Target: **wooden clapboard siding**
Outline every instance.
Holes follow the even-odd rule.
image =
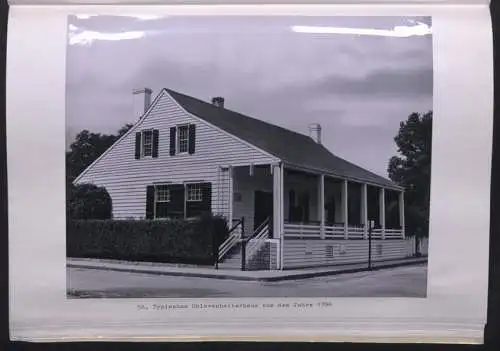
[[[368,260],[369,245],[368,240],[339,240],[284,240],[284,268],[295,268],[324,265],[351,264],[367,262]],[[372,241],[372,259],[374,262],[383,260],[400,259],[410,256],[412,253],[412,244],[410,240],[376,240]],[[333,257],[328,256],[329,247],[333,247]]]
[[[145,218],[146,190],[147,185],[158,182],[182,183],[188,181],[212,182],[212,212],[227,214],[229,188],[227,171],[219,177],[219,167],[224,166],[253,163],[260,164],[276,162],[276,158],[236,138],[189,114],[178,105],[167,93],[163,92],[151,109],[149,114],[136,124],[128,134],[123,137],[77,179],[77,183],[90,183],[106,187],[113,201],[113,216],[118,219],[129,218]],[[170,156],[170,127],[187,123],[196,124],[196,146],[194,155],[190,154]],[[147,158],[135,159],[135,133],[143,129],[159,129],[159,139],[158,158]]]
[[[238,218],[244,217],[245,225],[245,235],[253,234],[254,224],[254,205],[255,191],[264,191],[272,193],[273,191],[273,177],[270,172],[270,167],[260,168],[254,168],[254,173],[250,176],[249,167],[238,167],[234,169],[234,193],[237,193],[241,195],[241,201],[234,201],[233,206],[233,215],[235,219]]]

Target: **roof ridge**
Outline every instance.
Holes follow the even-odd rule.
[[[287,162],[301,164],[310,167],[317,167],[339,171],[349,177],[361,179],[365,181],[385,186],[400,186],[387,177],[364,168],[333,153],[323,143],[318,143],[309,136],[289,129],[230,109],[218,107],[211,103],[184,93],[167,88],[162,88],[188,112],[233,134],[238,137]],[[296,143],[299,148],[291,153],[289,146],[289,141]],[[248,133],[252,130],[258,134]],[[309,153],[309,157],[303,153]]]
[[[247,115],[237,111],[223,107],[227,111],[236,114],[242,117],[250,119],[256,122],[269,125],[273,127],[281,129],[287,132],[293,133],[300,136],[309,139],[311,138],[305,134],[298,132],[292,130],[287,128],[270,122],[264,121],[255,117]],[[215,106],[211,103],[196,97],[167,88],[164,88],[167,92],[177,94],[182,96],[186,98],[193,99],[206,105],[215,110],[220,108]],[[311,139],[312,143],[315,141]]]

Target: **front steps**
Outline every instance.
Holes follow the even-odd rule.
[[[263,245],[255,255],[249,260],[247,258],[246,270],[270,270],[270,254],[268,245]],[[218,269],[229,270],[241,270],[242,257],[241,248],[241,244],[238,244],[233,247],[218,265]]]
[[[218,263],[218,267],[219,269],[230,270],[241,270],[241,244],[238,244],[233,247],[223,259],[223,261]]]

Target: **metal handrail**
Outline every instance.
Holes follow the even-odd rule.
[[[219,247],[217,251],[216,260],[216,267],[218,266],[218,262],[220,262],[223,257],[238,243],[242,237],[244,230],[244,218],[242,217],[228,232],[229,236]],[[241,228],[241,230],[237,231],[238,228]]]
[[[248,241],[259,234],[260,231],[267,225],[268,225],[270,219],[268,216],[254,231],[254,233],[249,237],[244,239],[247,241]]]

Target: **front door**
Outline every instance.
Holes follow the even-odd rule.
[[[269,217],[270,223],[270,232],[272,229],[272,225],[271,225],[273,217],[273,196],[272,192],[255,191],[254,204],[254,230],[260,225]]]

